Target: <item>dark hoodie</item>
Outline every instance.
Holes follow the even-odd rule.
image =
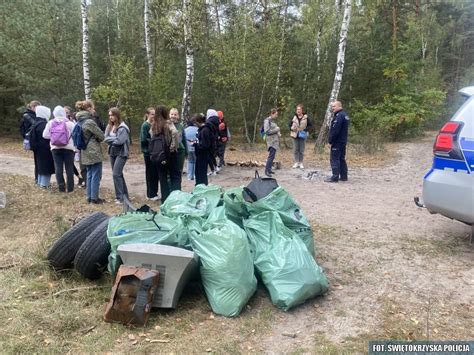
[[[20,124],[20,132],[23,138],[26,139],[29,137],[27,136],[31,130],[32,126],[36,123],[37,119],[35,112],[35,111],[28,109],[22,114],[22,116]]]
[[[209,124],[211,128],[211,134],[212,132],[211,141],[211,154],[213,154],[214,155],[217,150],[217,144],[219,137],[219,120],[218,116],[212,116],[207,119],[206,124]]]

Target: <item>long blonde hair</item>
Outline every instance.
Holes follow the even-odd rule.
[[[147,121],[148,117],[148,116],[151,112],[153,110],[154,112],[155,108],[153,107],[148,107],[146,110],[145,114],[144,115],[144,121]]]

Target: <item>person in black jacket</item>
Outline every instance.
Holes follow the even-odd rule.
[[[51,115],[51,110],[47,107],[39,105],[36,108],[37,119],[30,132],[30,141],[31,149],[34,154],[35,164],[37,167],[38,175],[38,179],[37,183],[39,187],[46,189],[50,188],[51,175],[55,173],[55,169],[53,157],[50,148],[50,140],[43,138],[43,132]]]
[[[218,125],[218,118],[215,110],[208,110],[208,119],[206,122],[204,115],[196,116],[195,122],[198,127],[197,139],[193,144],[195,148],[196,159],[195,172],[196,185],[203,184],[208,185],[207,168],[212,159],[214,153],[217,140],[216,132]]]
[[[334,101],[331,105],[331,109],[334,114],[334,116],[331,122],[328,141],[331,146],[330,161],[332,172],[332,176],[324,180],[326,182],[335,183],[339,181],[347,181],[348,177],[348,171],[347,164],[345,159],[348,137],[349,117],[343,109],[340,101]]]
[[[208,109],[206,113],[206,123],[209,123],[210,132],[212,136],[210,149],[211,153],[208,160],[208,164],[211,171],[210,171],[208,175],[216,175],[221,169],[217,166],[217,162],[216,158],[217,154],[217,149],[219,133],[219,119],[217,111],[213,109]]]
[[[20,122],[20,132],[23,139],[23,146],[24,150],[31,150],[30,143],[30,134],[34,124],[36,123],[37,119],[36,115],[35,110],[37,106],[42,104],[38,101],[34,100],[29,103],[26,110],[22,115]],[[38,169],[36,159],[34,162],[35,167],[34,171],[35,179],[36,184],[38,180]]]

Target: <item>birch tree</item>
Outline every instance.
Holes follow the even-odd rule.
[[[189,0],[183,0],[182,6],[182,10],[184,35],[185,51],[186,67],[186,74],[184,88],[183,92],[182,107],[182,111],[181,115],[182,119],[186,122],[190,119],[190,115],[191,99],[193,84],[194,74],[194,50],[192,42],[190,24],[191,24],[190,11],[190,5]]]
[[[88,24],[88,9],[87,0],[81,0],[81,6],[82,28],[82,32],[83,44],[82,49],[83,67],[83,71],[84,91],[86,100],[90,100],[91,96],[91,92],[89,70],[89,47]]]
[[[144,0],[144,21],[145,41],[146,53],[147,57],[148,67],[148,75],[150,80],[152,77],[154,64],[153,63],[153,58],[151,49],[150,36],[149,20],[150,16],[149,2],[148,0]]]
[[[325,115],[316,143],[316,148],[321,149],[327,141],[329,128],[332,117],[332,113],[330,105],[333,101],[337,100],[342,81],[345,59],[345,53],[347,42],[348,32],[351,16],[351,0],[344,0],[344,13],[340,33],[340,37],[337,56],[336,71],[330,96]]]

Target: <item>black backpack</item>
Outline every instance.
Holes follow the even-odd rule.
[[[166,164],[169,154],[169,147],[166,142],[165,136],[162,133],[157,135],[153,135],[150,140],[149,145],[150,160],[154,163],[162,164]]]
[[[275,178],[261,178],[256,169],[255,173],[255,177],[247,186],[243,188],[243,192],[242,193],[244,200],[251,203],[259,200],[265,197],[275,190],[279,186]]]

